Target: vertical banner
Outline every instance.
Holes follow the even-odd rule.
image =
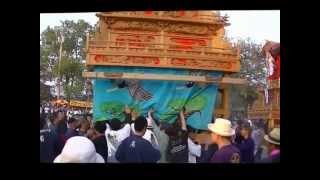
[[[185,107],[187,114],[187,124],[196,129],[207,129],[207,124],[211,122],[217,91],[217,85],[213,84],[197,83],[181,81],[168,81],[146,80],[122,80],[96,79],[94,83],[93,114],[95,121],[108,120],[116,118],[123,122],[125,117],[123,112],[125,107],[128,106],[137,114],[146,116],[149,109],[152,108],[155,110],[155,116],[158,120],[173,123],[176,119],[180,111]],[[95,72],[126,72],[143,73],[164,74],[187,75],[205,75],[215,77],[219,77],[223,74],[217,72],[192,70],[176,69],[141,68],[116,67],[96,67]]]

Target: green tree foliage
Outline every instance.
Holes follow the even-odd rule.
[[[68,56],[80,61],[84,59],[85,59],[85,54],[83,50],[84,47],[85,49],[86,39],[86,34],[88,33],[92,33],[94,29],[92,26],[83,20],[79,20],[77,23],[73,21],[65,20],[67,21],[61,22],[62,24],[61,28],[63,29],[59,32],[64,35],[65,39],[64,43],[63,48],[67,53]]]
[[[65,84],[68,85],[69,85],[70,82],[72,87],[74,83],[76,81],[83,81],[83,78],[81,77],[82,71],[84,67],[82,63],[79,62],[72,58],[68,58],[64,57],[61,59],[60,66],[60,74],[61,78],[65,80]],[[59,73],[59,63],[56,63],[53,68],[53,72],[54,76],[58,77]]]
[[[258,93],[256,89],[258,87],[265,87],[266,83],[265,78],[266,80],[266,70],[265,61],[261,53],[262,45],[254,42],[250,39],[240,39],[237,43],[240,48],[240,58],[241,68],[239,73],[235,73],[230,76],[232,77],[243,78],[248,81],[248,85],[243,86],[239,86],[231,85],[230,92],[231,98],[230,96],[230,101],[231,113],[234,111],[238,111],[245,112],[245,117],[247,110],[248,106],[253,104],[253,103],[258,97]]]
[[[266,70],[265,61],[261,52],[262,50],[262,45],[256,43],[249,38],[247,39],[242,39],[238,40],[237,44],[240,48],[240,58],[241,68],[239,73],[235,73],[231,75],[232,77],[243,78],[248,80],[249,84],[249,86],[255,86],[253,87],[261,86],[265,87]]]
[[[94,32],[94,27],[88,23],[83,20],[80,20],[76,22],[68,20],[64,21],[61,21],[61,26],[49,27],[41,33],[40,40],[40,79],[43,83],[47,80],[53,80],[58,77],[59,73],[59,57],[60,43],[59,38],[63,34],[64,40],[62,47],[62,58],[60,64],[60,72],[63,88],[67,99],[81,96],[81,94],[84,88],[84,78],[82,78],[82,72],[84,68],[83,60],[85,60],[85,54],[84,50],[86,43],[86,34]]]
[[[64,90],[65,96],[67,100],[74,99],[81,99],[81,98],[83,91],[84,81],[78,80],[76,81],[75,82],[75,83],[71,85],[72,84],[65,84],[63,88],[64,88]]]

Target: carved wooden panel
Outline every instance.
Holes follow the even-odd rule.
[[[112,23],[111,22],[110,28],[112,29],[116,29],[137,30],[154,31],[160,31],[161,29],[161,28],[157,22],[147,22],[141,21],[127,20],[118,20]]]
[[[272,111],[272,115],[271,115],[273,119],[280,119],[280,111]]]
[[[118,12],[103,13],[99,15],[101,27],[95,38],[88,42],[88,54],[87,65],[106,65],[129,66],[145,66],[149,67],[197,69],[213,70],[231,72],[238,72],[240,69],[240,63],[237,54],[227,41],[223,39],[224,35],[223,24],[215,23],[209,23],[199,22],[206,18],[213,18],[211,21],[221,21],[214,18],[219,18],[212,11],[128,11]],[[151,16],[156,16],[159,18],[155,18]],[[180,18],[185,20],[176,20]],[[150,16],[151,18],[145,18]]]
[[[105,23],[108,24],[108,28],[116,30],[139,30],[155,32],[163,30],[163,31],[170,32],[189,34],[200,35],[209,35],[214,33],[215,31],[220,29],[222,27],[217,27],[213,25],[193,24],[186,23],[180,22],[171,22],[149,21],[129,20],[107,19]]]
[[[226,61],[221,61],[203,60],[183,58],[175,58],[151,57],[130,56],[120,55],[91,55],[89,60],[88,65],[109,65],[130,66],[163,67],[172,68],[170,67],[189,69],[202,69],[209,70],[232,71],[238,71],[239,65],[236,61],[232,62]]]
[[[183,58],[173,58],[169,59],[169,64],[173,66],[190,67],[198,67],[206,69],[207,68],[214,68],[218,70],[218,69],[222,70],[221,69],[225,70],[227,69],[231,70],[233,66],[232,62],[227,62],[204,60],[189,59]]]
[[[208,35],[212,32],[211,30],[208,26],[202,25],[195,25],[183,23],[178,23],[174,24],[170,24],[169,26],[165,27],[165,31],[168,32],[184,33],[187,34],[206,35]]]
[[[151,44],[159,44],[160,42],[160,37],[159,35],[144,33],[146,34],[137,33],[129,31],[125,32],[127,33],[117,33],[115,32],[111,33],[110,39],[112,42],[116,42],[115,46],[123,46],[127,45],[130,47],[153,47],[155,46]]]
[[[90,63],[93,63],[97,65],[119,65],[128,66],[132,65],[143,66],[155,66],[160,64],[160,58],[156,57],[146,57],[122,56],[112,56],[94,55],[96,56],[91,56]]]
[[[209,45],[209,39],[207,38],[199,38],[193,37],[179,36],[181,37],[173,36],[165,36],[164,38],[164,42],[168,44],[173,44],[169,46],[169,49],[191,49],[198,49],[201,47],[208,47]]]
[[[262,118],[265,119],[271,118],[274,119],[279,119],[280,117],[280,104],[279,93],[278,89],[269,89],[269,103],[267,104],[264,103],[264,95],[263,90],[259,91],[258,101],[257,99],[249,110],[248,113],[249,118],[256,119]]]

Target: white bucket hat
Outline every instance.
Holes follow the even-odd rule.
[[[60,155],[59,155],[55,158],[54,163],[104,163],[104,160],[100,154],[96,153],[96,150],[94,144],[88,138],[80,136],[75,136],[69,139],[68,139]]]
[[[215,123],[212,123],[208,124],[208,129],[213,132],[219,135],[224,136],[228,136],[226,137],[234,135],[235,133],[234,129],[231,128],[231,122],[229,120],[220,118],[217,118],[215,121]]]
[[[269,134],[264,136],[264,139],[270,143],[278,145],[280,145],[280,128],[274,128]]]

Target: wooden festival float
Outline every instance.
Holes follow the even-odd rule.
[[[92,102],[87,101],[71,100],[70,99],[69,105],[71,109],[91,109],[92,107]]]
[[[254,102],[252,106],[248,108],[248,118],[254,121],[261,120],[265,121],[268,126],[269,130],[275,127],[280,127],[280,43],[269,41],[267,41],[263,48],[262,52],[266,59],[269,75],[267,79],[267,88],[265,89],[261,87],[258,88],[258,99]]]
[[[186,81],[206,83],[214,83],[219,85],[219,95],[221,99],[221,103],[216,107],[214,116],[229,118],[228,97],[228,84],[245,84],[246,80],[228,77],[229,73],[235,73],[240,71],[240,67],[239,48],[233,46],[224,39],[225,31],[224,27],[228,25],[227,17],[222,17],[215,11],[123,11],[121,12],[108,12],[96,13],[99,18],[98,29],[93,36],[88,35],[86,50],[87,55],[86,64],[88,71],[83,72],[83,76],[87,78],[98,79],[124,79],[147,80],[176,81]],[[102,66],[139,67],[168,68],[215,71],[224,73],[221,78],[213,78],[203,75],[181,75],[163,74],[133,73],[127,72],[123,73],[101,72],[94,71],[95,67],[100,67]]]

